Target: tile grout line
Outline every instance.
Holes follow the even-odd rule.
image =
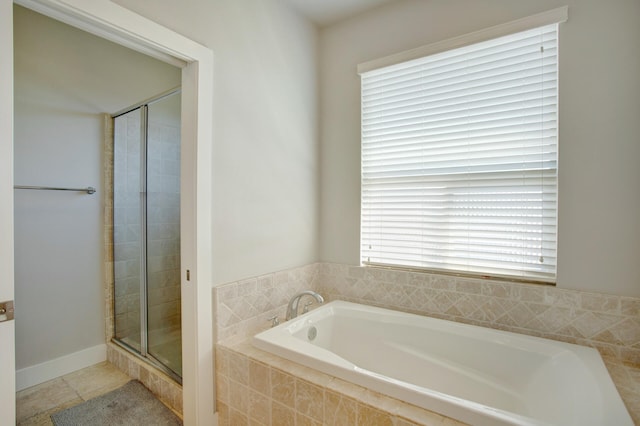
[[[77,398],[81,399],[83,402],[86,401],[80,394],[76,388],[69,382],[68,382],[66,378],[67,378],[68,374],[61,377],[62,381],[71,389],[72,389],[75,394],[76,394]]]

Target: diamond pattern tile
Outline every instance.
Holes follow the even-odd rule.
[[[266,329],[270,324],[265,320],[274,314],[283,319],[289,298],[297,292],[307,289],[318,291],[329,301],[337,299],[413,312],[424,315],[576,343],[596,347],[601,353],[632,363],[640,363],[640,299],[560,289],[550,286],[505,282],[376,268],[327,263],[319,263],[235,282],[214,288],[216,305],[218,339],[245,338],[251,333]]]

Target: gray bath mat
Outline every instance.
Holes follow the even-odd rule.
[[[97,426],[128,425],[132,426],[145,425],[182,425],[182,421],[157,399],[139,381],[132,381],[113,391],[80,404],[51,415],[51,420],[55,426],[82,426],[86,425]]]

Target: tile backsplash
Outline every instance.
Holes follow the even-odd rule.
[[[555,287],[468,278],[329,263],[317,263],[298,268],[231,283],[215,288],[213,293],[216,322],[217,341],[241,341],[270,326],[269,318],[278,315],[282,321],[289,298],[299,291],[311,289],[323,295],[327,301],[344,300],[515,332],[595,347],[604,355],[640,366],[640,299],[634,298],[559,289]]]
[[[271,323],[270,317],[278,316],[280,321],[284,320],[285,312],[289,299],[298,292],[310,289],[317,291],[317,279],[320,268],[318,264],[311,264],[303,267],[273,273],[215,287],[213,291],[213,303],[215,315],[214,322],[216,341],[240,341],[269,327]]]

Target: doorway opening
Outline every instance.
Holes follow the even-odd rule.
[[[53,0],[15,0],[20,4],[43,14],[173,65],[182,68],[182,92],[181,158],[182,168],[181,191],[181,256],[182,280],[188,281],[188,286],[182,285],[183,397],[184,424],[214,424],[213,400],[212,307],[210,302],[212,275],[211,255],[212,179],[213,54],[210,49],[112,2],[60,2]],[[14,296],[13,240],[12,236],[14,199],[13,180],[13,124],[14,98],[10,95],[0,98],[0,136],[0,162],[7,178],[0,183],[0,226],[7,237],[0,243],[0,263],[4,279],[0,281],[0,292],[3,300],[11,300]],[[14,370],[15,365],[14,322],[7,322],[0,329],[3,345],[0,355],[3,377],[8,377],[8,383],[0,393],[0,405],[8,422],[15,418]],[[0,82],[3,93],[12,94],[13,66],[12,2],[2,3],[0,17],[0,51],[2,74],[8,77]]]

